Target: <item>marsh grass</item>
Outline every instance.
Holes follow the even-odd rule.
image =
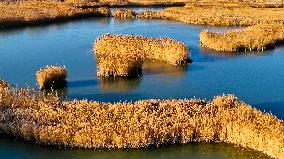
[[[136,14],[134,11],[135,10],[129,9],[116,9],[113,14],[114,17],[117,18],[135,18]]]
[[[71,4],[67,3],[56,2],[32,1],[27,1],[25,2],[20,2],[8,3],[0,2],[0,28],[6,28],[22,26],[28,25],[32,25],[41,24],[66,20],[71,19],[86,17],[99,16],[109,16],[110,14],[109,9],[103,8],[90,8],[86,9],[75,7]]]
[[[204,47],[220,51],[238,52],[243,51],[263,51],[268,49],[275,48],[276,46],[284,43],[284,24],[262,24],[258,25],[252,26],[242,30],[233,30],[223,33],[216,33],[212,32],[204,31],[200,33],[200,45]]]
[[[184,43],[177,41],[173,39],[163,37],[159,38],[152,38],[140,36],[130,35],[114,35],[108,34],[100,37],[95,41],[93,49],[94,53],[96,53],[98,60],[98,70],[97,72],[98,76],[131,76],[138,75],[142,73],[142,64],[145,59],[152,59],[156,60],[165,61],[171,64],[177,65],[186,64],[189,60],[189,51],[187,47]]]
[[[66,82],[67,75],[67,71],[65,67],[59,66],[47,66],[43,68],[40,68],[40,70],[36,72],[36,77],[38,84],[39,88],[42,90],[50,89],[55,88],[61,88],[66,87],[67,81]]]
[[[141,13],[137,15],[138,18],[155,19],[160,19],[175,20],[190,24],[197,24],[219,26],[247,26],[259,24],[280,23],[284,23],[284,8],[256,8],[241,6],[243,7],[209,6],[202,6],[188,5],[184,7],[177,7],[167,8],[157,12],[153,11],[146,11]]]
[[[12,87],[7,87],[0,91],[0,132],[12,135],[43,144],[75,147],[96,148],[130,148],[155,147],[171,144],[184,144],[192,142],[221,142],[232,143],[243,147],[247,147],[264,153],[272,157],[280,159],[284,157],[284,123],[271,114],[264,113],[244,103],[232,95],[215,97],[212,101],[206,101],[197,99],[185,100],[143,100],[134,102],[103,103],[85,100],[60,101],[55,98],[44,98],[37,96],[34,90],[24,89],[19,89]]]

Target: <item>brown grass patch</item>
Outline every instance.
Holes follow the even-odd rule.
[[[134,11],[135,10],[129,9],[116,9],[113,14],[114,17],[117,18],[135,18],[136,14]]]
[[[201,32],[200,35],[200,45],[204,47],[210,48],[219,51],[250,51],[254,50],[255,51],[261,51],[272,48],[284,42],[284,24],[267,24],[265,25],[260,25],[252,26],[240,31],[230,31],[223,33],[214,33],[206,31]]]
[[[188,57],[189,51],[185,44],[169,38],[150,38],[141,36],[129,35],[112,35],[108,34],[102,36],[97,39],[94,45],[93,50],[96,54],[98,59],[98,72],[97,70],[99,76],[130,76],[134,75],[141,74],[141,70],[144,59],[153,59],[158,60],[165,61],[172,64],[184,64],[188,62]]]
[[[272,157],[279,158],[284,158],[284,123],[271,114],[264,113],[244,103],[232,96],[221,96],[217,97],[211,101],[207,101],[195,99],[187,100],[144,100],[131,103],[103,103],[85,100],[61,101],[39,98],[33,90],[23,89],[19,90],[11,87],[0,90],[0,129],[1,133],[9,134],[39,143],[44,144],[91,148],[136,148],[165,145],[169,144],[180,143],[184,144],[192,142],[226,142],[253,149],[264,153]]]
[[[86,9],[74,7],[72,4],[57,2],[47,2],[31,1],[26,2],[4,3],[0,3],[0,28],[4,28],[20,26],[47,23],[58,21],[83,17],[98,16],[109,16],[110,11],[106,12],[106,9],[102,9],[92,8]]]
[[[284,23],[284,8],[265,8],[239,7],[235,7],[213,6],[201,6],[188,5],[184,7],[179,7],[167,8],[163,10],[157,12],[149,11],[140,13],[137,17],[141,18],[156,19],[162,19],[175,20],[190,24],[199,24],[219,26],[221,25],[230,26],[246,25],[245,26],[251,25],[273,23]]]
[[[43,68],[36,72],[36,78],[40,89],[44,89],[59,88],[65,87],[67,83],[66,81],[67,75],[67,71],[65,67],[59,66],[47,66]]]

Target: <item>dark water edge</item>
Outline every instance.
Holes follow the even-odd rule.
[[[177,159],[214,159],[218,158],[227,159],[267,159],[271,158],[259,152],[248,149],[237,147],[231,144],[221,143],[193,143],[182,145],[170,145],[162,147],[156,148],[130,149],[94,149],[72,148],[46,146],[35,144],[31,142],[24,141],[21,139],[16,139],[12,137],[4,135],[0,135],[0,158],[11,159],[91,159],[114,159],[112,158],[121,159]]]

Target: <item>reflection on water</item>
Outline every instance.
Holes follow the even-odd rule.
[[[184,76],[186,72],[189,65],[174,65],[166,63],[166,62],[154,60],[146,60],[148,61],[144,61],[142,69],[143,71],[143,75],[145,75],[150,74],[148,75],[155,74],[160,74],[165,76],[166,77],[179,77]]]
[[[40,91],[40,97],[48,99],[56,99],[54,98],[61,100],[65,100],[67,97],[68,92],[68,88],[59,88],[61,89],[49,90],[44,90]]]
[[[269,157],[262,154],[261,153],[246,149],[244,150],[238,147],[234,147],[233,145],[222,143],[211,144],[209,143],[193,143],[185,145],[172,145],[164,147],[159,148],[139,149],[128,149],[124,150],[120,149],[101,149],[97,150],[93,149],[61,148],[56,147],[44,146],[33,144],[29,142],[25,142],[19,139],[14,140],[14,139],[7,136],[0,135],[0,158],[18,159],[22,158],[33,159],[68,159],[88,159],[92,158],[99,159],[114,159],[112,158],[121,159],[186,159],[190,158],[195,159],[220,159],[218,158],[227,159],[254,159],[258,158],[265,159],[269,159]]]
[[[140,75],[139,77],[129,78],[118,77],[100,78],[100,87],[102,92],[117,92],[115,93],[124,92],[128,92],[136,89],[139,85],[142,80],[142,78]]]

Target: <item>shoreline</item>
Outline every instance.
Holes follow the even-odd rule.
[[[182,144],[197,142],[225,142],[256,150],[275,158],[284,158],[284,152],[283,148],[284,138],[284,125],[283,121],[268,113],[264,113],[241,101],[232,95],[218,96],[210,101],[197,99],[181,100],[170,99],[166,100],[142,100],[134,102],[127,102],[107,103],[85,100],[58,100],[57,96],[45,97],[38,96],[34,90],[30,89],[19,89],[5,85],[0,85],[1,108],[0,115],[0,129],[1,133],[8,134],[41,144],[46,145],[55,145],[67,147],[98,148],[135,148],[158,147],[163,145]]]

